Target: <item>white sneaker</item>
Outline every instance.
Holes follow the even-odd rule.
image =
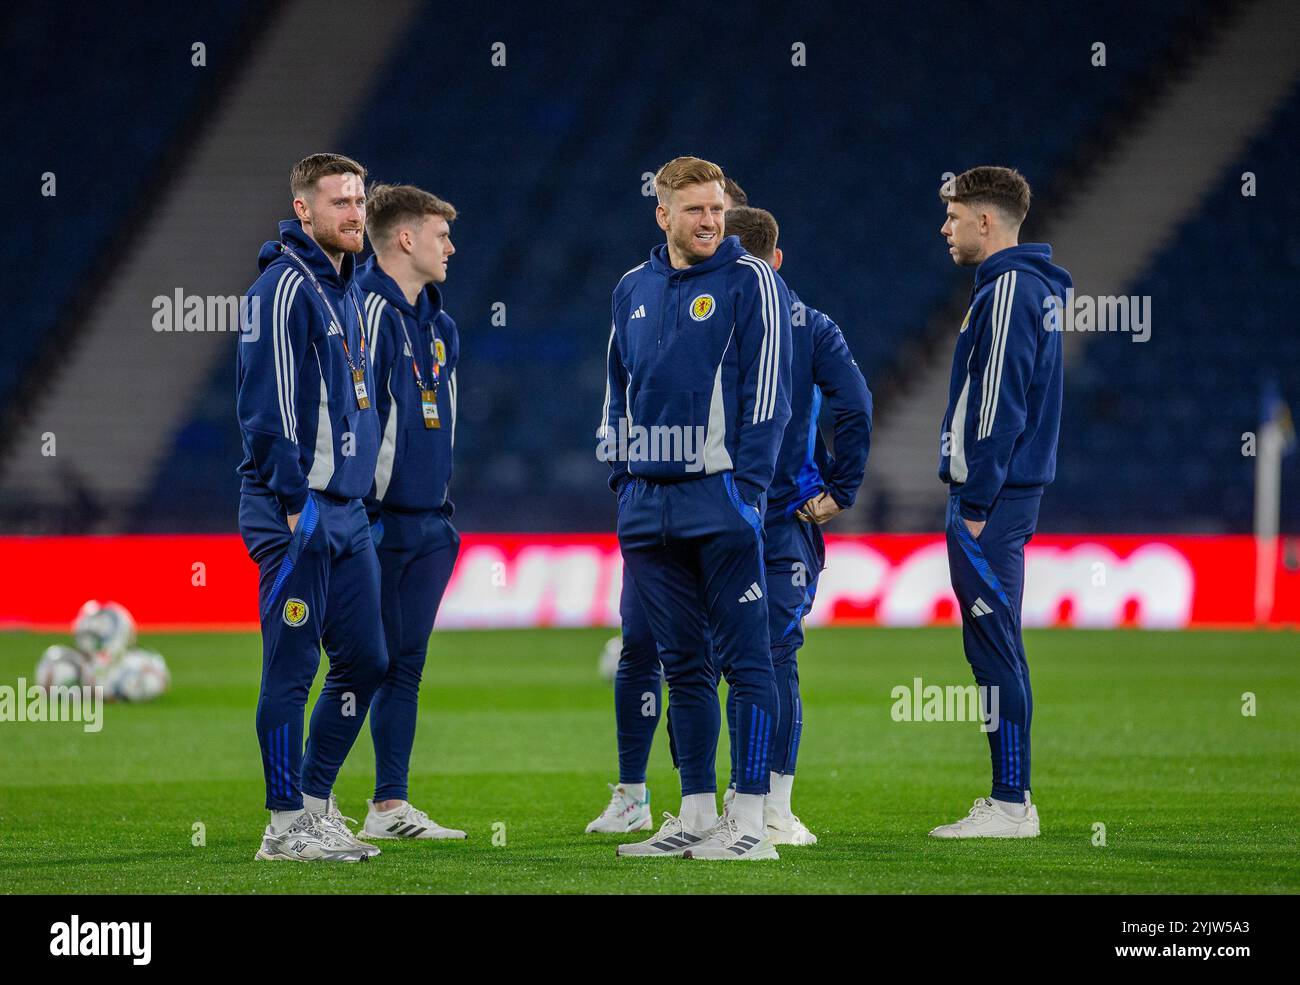
[[[690,848],[682,854],[686,858],[709,860],[753,860],[778,859],[779,855],[765,833],[757,835],[742,831],[736,819],[728,813],[724,813],[715,826],[699,844]]]
[[[362,852],[371,857],[381,854],[379,847],[356,837],[348,826],[349,823],[357,823],[356,819],[342,815],[338,807],[336,798],[331,791],[328,800],[327,808],[322,817],[322,823],[328,828],[341,840],[351,848]]]
[[[767,839],[774,845],[785,844],[800,846],[815,845],[818,838],[803,824],[799,818],[791,813],[786,813],[764,806],[764,820]]]
[[[649,802],[649,793],[647,789],[646,800],[640,801],[628,796],[622,785],[608,785],[611,792],[611,799],[603,813],[586,826],[585,833],[604,833],[625,834],[631,832],[651,829],[653,825]]]
[[[369,855],[363,851],[353,848],[340,838],[332,827],[323,823],[324,814],[305,811],[288,828],[277,834],[269,824],[265,830],[261,846],[255,855],[255,860],[266,860],[360,862],[368,861]]]
[[[1025,817],[1015,817],[998,806],[998,802],[990,798],[980,798],[975,801],[968,816],[954,823],[937,827],[929,832],[930,837],[950,839],[955,838],[1026,838],[1037,837],[1040,832],[1039,816],[1035,806],[1026,797],[1027,809]]]
[[[622,857],[667,857],[680,856],[688,849],[704,840],[703,834],[686,831],[682,820],[667,812],[663,812],[664,822],[657,833],[646,841],[619,845],[616,850],[616,855]]]
[[[407,802],[390,811],[378,812],[373,801],[367,801],[368,807],[366,820],[361,833],[367,838],[386,839],[451,840],[467,838],[464,831],[443,827],[430,819],[427,814]]]

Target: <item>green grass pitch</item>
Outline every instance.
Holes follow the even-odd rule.
[[[971,724],[894,722],[890,689],[920,676],[928,684],[968,683],[957,630],[813,630],[800,660],[806,719],[794,808],[821,838],[816,847],[782,848],[780,861],[750,865],[615,858],[616,837],[583,835],[584,825],[602,809],[616,772],[611,689],[595,673],[606,630],[436,632],[426,672],[412,773],[412,799],[442,823],[467,829],[468,842],[383,843],[383,856],[361,865],[254,863],[265,815],[253,716],[261,659],[257,636],[228,634],[150,635],[141,642],[164,653],[173,671],[173,691],[152,705],[108,706],[103,731],[87,735],[78,724],[0,723],[0,888],[11,893],[496,893],[771,892],[1294,893],[1300,890],[1300,648],[1296,634],[1039,631],[1027,635],[1035,689],[1034,788],[1044,824],[1040,839],[1005,842],[939,842],[925,837],[930,826],[958,818],[987,788],[988,754],[984,736]],[[367,727],[335,787],[346,813],[361,817],[374,778]],[[36,659],[53,635],[0,635],[0,685],[31,677]],[[648,777],[655,814],[680,805],[661,725]],[[1242,715],[1243,692],[1255,694],[1256,715]],[[196,821],[205,827],[206,845],[192,845]],[[1097,824],[1105,824],[1105,846],[1095,844]],[[724,779],[725,731],[718,768]]]

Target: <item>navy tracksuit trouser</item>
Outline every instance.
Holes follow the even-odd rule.
[[[965,655],[980,687],[997,687],[997,723],[988,733],[992,766],[992,797],[1003,801],[1022,802],[1030,787],[1030,731],[1033,708],[1029,671],[1022,637],[1021,616],[1024,582],[1024,549],[1036,529],[1042,490],[1038,488],[1022,491],[1006,491],[995,501],[979,538],[973,536],[958,512],[958,497],[950,495],[946,531],[951,580],[961,611]],[[987,697],[986,711],[995,704]]]
[[[662,713],[662,670],[657,647],[645,610],[638,599],[632,576],[625,569],[620,594],[620,618],[622,630],[622,648],[614,682],[615,712],[620,783],[644,783],[652,744]]]
[[[804,642],[803,619],[811,609],[815,596],[818,577],[825,565],[825,542],[820,526],[791,517],[769,515],[765,527],[765,569],[768,589],[767,606],[772,659],[779,709],[771,753],[770,772],[794,775],[803,727],[803,711],[799,685],[797,655]],[[732,783],[736,778],[736,708],[733,693],[729,691],[727,707],[729,730],[732,736]]]
[[[241,534],[251,557],[260,566],[259,594],[263,649],[263,667],[256,720],[266,783],[266,808],[277,812],[303,808],[303,793],[323,799],[329,796],[339,769],[355,741],[388,663],[380,612],[379,566],[364,509],[359,500],[341,500],[312,491],[292,533],[283,508],[273,494],[242,493],[239,516]],[[310,689],[319,668],[322,643],[330,663],[324,685],[313,711],[304,755],[304,713]]]
[[[625,485],[619,499],[618,534],[624,559],[649,622],[669,688],[669,716],[684,795],[716,791],[715,759],[721,722],[715,664],[737,695],[737,791],[764,795],[769,789],[770,749],[779,709],[770,653],[764,565],[762,510],[742,501],[729,471],[671,483],[634,479]]]
[[[380,568],[383,626],[389,658],[388,669],[371,703],[370,722],[376,761],[375,801],[408,800],[408,774],[418,715],[418,695],[433,625],[460,550],[460,536],[442,510],[400,512],[384,507],[374,531],[378,536],[377,550]]]

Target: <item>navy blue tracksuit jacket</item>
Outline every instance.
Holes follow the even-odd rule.
[[[358,272],[357,281],[363,291],[382,437],[371,491],[366,501],[379,558],[384,632],[389,659],[388,671],[371,704],[370,723],[376,758],[375,802],[408,799],[408,773],[418,714],[418,696],[432,628],[458,556],[460,538],[450,519],[454,508],[448,496],[455,439],[459,338],[455,322],[443,309],[439,287],[428,283],[413,305],[373,256]],[[435,391],[438,427],[426,427],[420,384]]]
[[[1063,386],[1061,323],[1053,299],[1064,298],[1072,282],[1068,272],[1052,263],[1050,246],[1026,243],[991,254],[977,269],[970,305],[956,338],[948,408],[943,419],[939,473],[950,489],[946,528],[951,579],[962,617],[964,650],[978,684],[984,689],[995,799],[1022,803],[1030,790],[1030,731],[1034,705],[1021,628],[1025,546],[1035,531],[1043,487],[1054,478]],[[966,520],[986,523],[977,538]]]
[[[1051,297],[1063,298],[1072,281],[1067,271],[1051,263],[1051,248],[1044,244],[1023,244],[995,253],[978,266],[970,305],[958,336],[951,373],[948,408],[943,418],[939,473],[958,499],[961,516],[973,520],[984,520],[1003,487],[1025,490],[1040,488],[1054,479],[1063,387],[1060,331],[1047,331],[1043,322],[1049,317]]]
[[[325,799],[365,717],[372,697],[388,666],[379,608],[379,567],[361,499],[371,487],[380,442],[374,404],[361,408],[351,368],[361,371],[368,398],[373,401],[375,382],[369,370],[353,256],[343,256],[339,271],[295,219],[280,223],[280,240],[264,244],[258,258],[261,273],[247,293],[259,315],[237,344],[237,407],[243,450],[239,529],[252,559],[258,563],[263,665],[256,724],[263,760],[268,810],[287,811],[303,807],[302,793]],[[304,754],[304,710],[324,645],[331,667],[315,707]],[[292,531],[287,518],[300,514]]]
[[[672,268],[664,244],[653,249],[650,260],[625,274],[612,296],[613,322],[608,351],[608,374],[602,424],[610,448],[626,427],[693,429],[681,439],[691,444],[690,455],[663,454],[665,446],[649,447],[645,455],[609,456],[612,489],[620,489],[627,475],[668,483],[731,471],[744,503],[756,505],[771,483],[784,430],[790,415],[789,391],[790,349],[788,288],[768,265],[745,252],[736,237],[725,237],[712,258],[681,271]]]
[[[625,274],[613,293],[605,401],[598,438],[619,503],[618,533],[624,559],[658,646],[670,692],[669,714],[684,795],[717,790],[714,766],[720,719],[709,639],[716,663],[737,693],[740,758],[736,788],[742,793],[768,792],[771,740],[779,711],[770,656],[762,546],[764,505],[790,410],[790,302],[787,287],[769,265],[745,252],[736,237],[725,237],[711,258],[679,270],[671,267],[666,246],[656,246],[649,260]]]

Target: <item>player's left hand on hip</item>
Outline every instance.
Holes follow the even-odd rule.
[[[806,502],[796,515],[799,519],[823,525],[843,510],[838,504],[828,493],[822,493]]]

